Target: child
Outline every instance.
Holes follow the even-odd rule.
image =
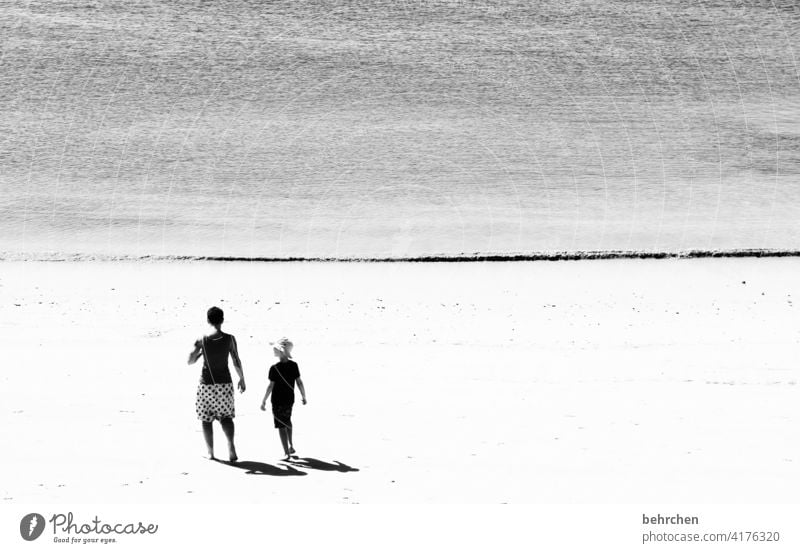
[[[295,381],[302,395],[302,404],[307,404],[305,389],[299,371],[297,363],[291,360],[292,342],[285,337],[275,342],[271,343],[274,355],[279,358],[279,362],[270,367],[269,374],[270,381],[261,405],[261,410],[266,410],[266,401],[272,394],[272,410],[274,421],[274,425],[278,430],[285,455],[284,461],[289,461],[292,457],[296,457],[293,445],[291,415],[294,399],[294,387]]]

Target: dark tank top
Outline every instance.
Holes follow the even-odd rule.
[[[219,384],[232,383],[231,375],[228,365],[228,356],[231,349],[232,335],[224,334],[216,339],[205,337],[201,340],[204,356],[203,368],[201,372],[201,384]]]

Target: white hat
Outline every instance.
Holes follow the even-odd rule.
[[[270,342],[270,345],[275,349],[283,353],[287,358],[291,358],[291,351],[293,347],[293,343],[286,337],[283,337],[273,342]]]

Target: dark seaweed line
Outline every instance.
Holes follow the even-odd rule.
[[[739,250],[692,250],[676,252],[619,251],[540,252],[508,254],[483,254],[439,255],[395,257],[256,257],[218,256],[158,256],[154,255],[134,256],[125,256],[74,254],[0,254],[0,261],[203,261],[280,263],[285,262],[337,262],[360,263],[445,263],[470,262],[566,261],[629,259],[683,259],[706,258],[789,257],[800,257],[800,250],[781,250],[741,249]]]

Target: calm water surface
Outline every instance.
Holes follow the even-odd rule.
[[[27,254],[46,252],[143,255],[324,256],[397,256],[439,253],[572,251],[618,249],[657,251],[727,248],[800,248],[800,2],[780,0],[455,2],[387,1],[46,1],[0,2],[0,251]]]

